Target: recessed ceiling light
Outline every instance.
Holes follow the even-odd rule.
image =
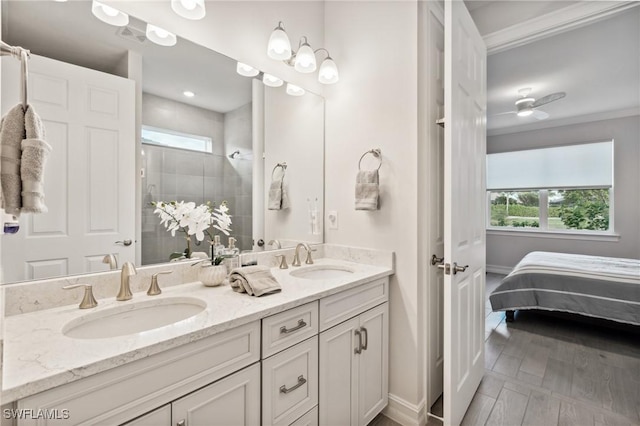
[[[191,91],[187,91],[189,90],[183,92],[183,95],[190,98],[195,96],[195,93]]]
[[[283,85],[283,80],[277,77],[267,73],[266,72],[263,76],[263,84],[264,84],[271,87],[279,87]]]
[[[147,24],[146,31],[146,37],[151,41],[156,44],[163,46],[173,46],[177,43],[177,39],[176,35],[164,29],[151,24]]]
[[[237,73],[243,76],[249,77],[253,77],[258,75],[259,74],[259,70],[249,65],[239,62],[237,62]]]
[[[126,26],[129,22],[129,16],[126,14],[110,6],[101,3],[95,0],[93,0],[92,5],[92,12],[97,18],[106,23],[111,25],[118,26]]]

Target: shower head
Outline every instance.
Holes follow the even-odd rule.
[[[241,151],[237,150],[235,151],[229,155],[229,158],[234,159],[235,159],[235,157],[241,153],[239,152]]]

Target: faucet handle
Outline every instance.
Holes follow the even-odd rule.
[[[317,251],[317,249],[309,249],[308,251],[307,249],[307,254],[305,262],[305,264],[314,264],[311,253],[314,251]]]
[[[288,265],[286,260],[286,256],[283,254],[281,255],[276,255],[275,257],[276,259],[281,258],[279,268],[282,269],[288,269]]]
[[[158,275],[165,274],[170,274],[174,271],[162,271],[152,275],[151,279],[151,283],[147,293],[148,296],[158,295],[162,292],[158,284]]]
[[[80,309],[85,309],[97,307],[98,303],[94,297],[92,291],[92,285],[86,284],[73,284],[62,287],[62,289],[68,290],[69,289],[74,289],[80,287],[84,287],[85,290],[83,298],[79,306]]]

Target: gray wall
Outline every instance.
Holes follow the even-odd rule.
[[[620,236],[618,241],[588,240],[580,240],[563,238],[529,237],[518,232],[508,236],[487,234],[487,266],[512,267],[527,253],[538,250],[640,259],[640,115],[623,118],[613,119],[489,137],[487,139],[487,153],[494,153],[566,144],[570,143],[614,140],[614,232]]]
[[[209,201],[216,205],[227,200],[233,220],[231,235],[237,238],[242,249],[251,247],[251,161],[241,161],[249,167],[237,167],[238,160],[231,160],[227,155],[234,150],[228,151],[227,140],[249,140],[248,149],[251,150],[251,106],[247,105],[226,114],[211,111],[144,93],[141,124],[196,135],[212,137],[213,143],[213,154],[209,154],[143,144],[144,154],[142,164],[147,174],[142,180],[142,264],[166,262],[172,252],[182,252],[187,246],[182,234],[172,237],[160,223],[159,217],[153,214],[154,208],[150,206],[150,201],[192,201],[199,204]],[[193,237],[192,250],[209,252],[208,245],[197,246]],[[248,173],[249,187],[241,186]],[[226,247],[228,239],[222,234],[222,242]],[[249,193],[248,204],[244,200],[244,193]],[[249,245],[245,244],[249,235]]]

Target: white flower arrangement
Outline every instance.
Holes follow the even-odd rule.
[[[174,201],[168,202],[159,201],[150,203],[156,208],[154,213],[159,215],[161,222],[174,237],[177,231],[184,232],[188,241],[190,241],[190,236],[195,235],[196,241],[203,241],[206,235],[209,239],[209,243],[213,245],[213,238],[214,230],[218,230],[226,235],[230,234],[232,224],[231,217],[228,213],[229,210],[225,202],[221,203],[218,208],[212,208],[210,203],[203,204],[196,206],[194,202]],[[190,254],[190,246],[187,249],[187,258]]]

